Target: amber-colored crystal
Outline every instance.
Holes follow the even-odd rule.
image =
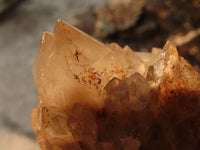
[[[42,150],[129,150],[176,150],[187,150],[189,149],[198,150],[200,147],[200,76],[187,61],[180,57],[174,44],[168,41],[165,45],[163,49],[153,48],[151,53],[143,53],[135,52],[127,46],[123,48],[113,42],[108,47],[73,27],[59,20],[53,34],[49,33],[44,33],[42,37],[40,47],[33,66],[34,79],[40,95],[38,107],[32,111],[32,123],[39,143]]]

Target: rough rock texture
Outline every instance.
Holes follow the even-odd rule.
[[[69,25],[59,20],[53,34],[49,33],[44,33],[42,37],[40,47],[33,66],[34,79],[40,95],[39,100],[39,106],[32,111],[32,119],[33,127],[36,133],[38,141],[42,150],[122,150],[155,150],[159,149],[166,150],[186,150],[190,149],[197,150],[200,148],[200,89],[200,75],[183,58],[179,56],[175,46],[171,42],[167,42],[163,49],[153,48],[151,53],[138,53],[133,51],[127,46],[123,48],[114,43],[109,45],[108,47]]]
[[[117,31],[119,31],[127,29],[136,24],[136,22],[142,13],[143,8],[145,4],[145,0],[110,0],[109,3],[106,4],[96,9],[96,13],[97,19],[95,26],[95,35],[98,37],[104,37]]]

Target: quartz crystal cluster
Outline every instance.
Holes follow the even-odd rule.
[[[43,33],[39,49],[33,67],[34,80],[40,94],[39,98],[38,107],[32,111],[32,124],[39,143],[42,150],[190,150],[200,150],[200,76],[187,61],[180,57],[174,44],[168,41],[162,49],[157,48],[153,48],[151,53],[135,52],[127,46],[123,48],[115,43],[106,46],[75,28],[59,20],[56,26],[54,33]]]

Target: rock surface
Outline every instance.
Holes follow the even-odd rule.
[[[145,4],[145,1],[143,0],[111,0],[110,2],[96,9],[96,13],[97,19],[95,26],[95,34],[97,37],[101,37],[101,38],[111,34],[117,31],[119,31],[127,29],[134,25],[142,13],[143,8]]]

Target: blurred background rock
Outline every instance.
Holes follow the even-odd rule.
[[[39,44],[40,37],[42,32],[47,31],[52,32],[58,18],[76,26],[91,35],[104,42],[116,42],[123,46],[126,44],[137,51],[150,51],[152,46],[157,47],[162,47],[168,38],[178,45],[179,53],[185,57],[199,72],[200,56],[200,4],[200,0],[146,0],[55,0],[0,0],[0,135],[4,140],[0,140],[0,149],[15,150],[22,149],[31,150],[39,149],[35,139],[35,135],[31,127],[31,123],[30,114],[31,110],[37,106],[38,93],[34,84],[32,73],[32,66],[35,54]],[[27,148],[23,147],[24,144],[29,145]]]

